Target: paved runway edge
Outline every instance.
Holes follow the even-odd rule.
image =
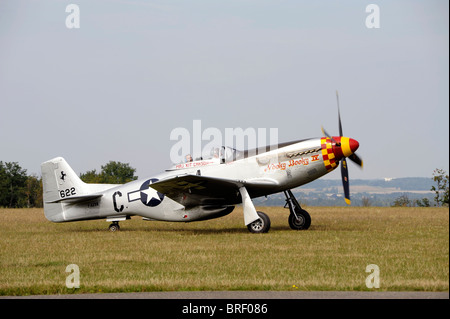
[[[383,292],[351,291],[190,291],[176,292],[150,292],[128,293],[107,293],[85,294],[46,295],[16,296],[1,296],[0,299],[449,299],[449,292]]]

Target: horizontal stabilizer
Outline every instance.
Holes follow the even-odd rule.
[[[72,196],[59,199],[52,201],[48,201],[45,203],[58,203],[62,202],[67,203],[78,203],[93,200],[99,198],[103,196],[103,194],[90,194],[88,195],[84,195]]]

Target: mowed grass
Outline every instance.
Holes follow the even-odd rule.
[[[242,208],[237,207],[233,213],[223,218],[203,222],[183,223],[148,222],[136,217],[120,223],[122,231],[111,234],[107,228],[109,224],[103,220],[55,224],[46,220],[42,209],[0,209],[0,295],[58,294],[69,293],[207,290],[319,290],[449,291],[449,208],[307,207],[312,217],[312,225],[308,231],[292,231],[287,224],[288,210],[278,207],[258,208],[270,215],[272,226],[268,234],[250,234],[243,224]],[[366,288],[366,266],[370,264],[377,264],[380,270],[380,289]],[[80,289],[66,288],[66,267],[70,264],[78,265],[80,272]]]

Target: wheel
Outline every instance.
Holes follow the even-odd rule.
[[[257,213],[260,218],[247,226],[249,231],[252,233],[266,233],[269,231],[270,227],[271,224],[270,219],[265,213],[261,212],[258,211]]]
[[[306,210],[301,209],[300,211],[296,211],[298,218],[292,213],[290,214],[288,219],[289,223],[289,226],[294,230],[305,230],[309,228],[311,223],[311,218],[309,214]]]
[[[109,230],[111,232],[115,232],[120,230],[120,227],[118,223],[112,223],[111,225],[110,223]]]

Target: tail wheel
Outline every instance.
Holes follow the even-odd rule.
[[[266,233],[269,231],[270,227],[271,224],[270,219],[265,213],[261,212],[258,211],[257,213],[260,218],[257,220],[251,223],[247,226],[249,231],[252,233]]]
[[[296,210],[297,217],[296,215],[291,213],[289,216],[288,220],[289,222],[289,226],[294,230],[305,230],[309,228],[311,224],[311,217],[307,211],[302,209],[300,210]]]
[[[114,223],[110,224],[109,229],[110,232],[115,232],[120,230],[120,226],[119,226],[118,222],[112,222]]]

